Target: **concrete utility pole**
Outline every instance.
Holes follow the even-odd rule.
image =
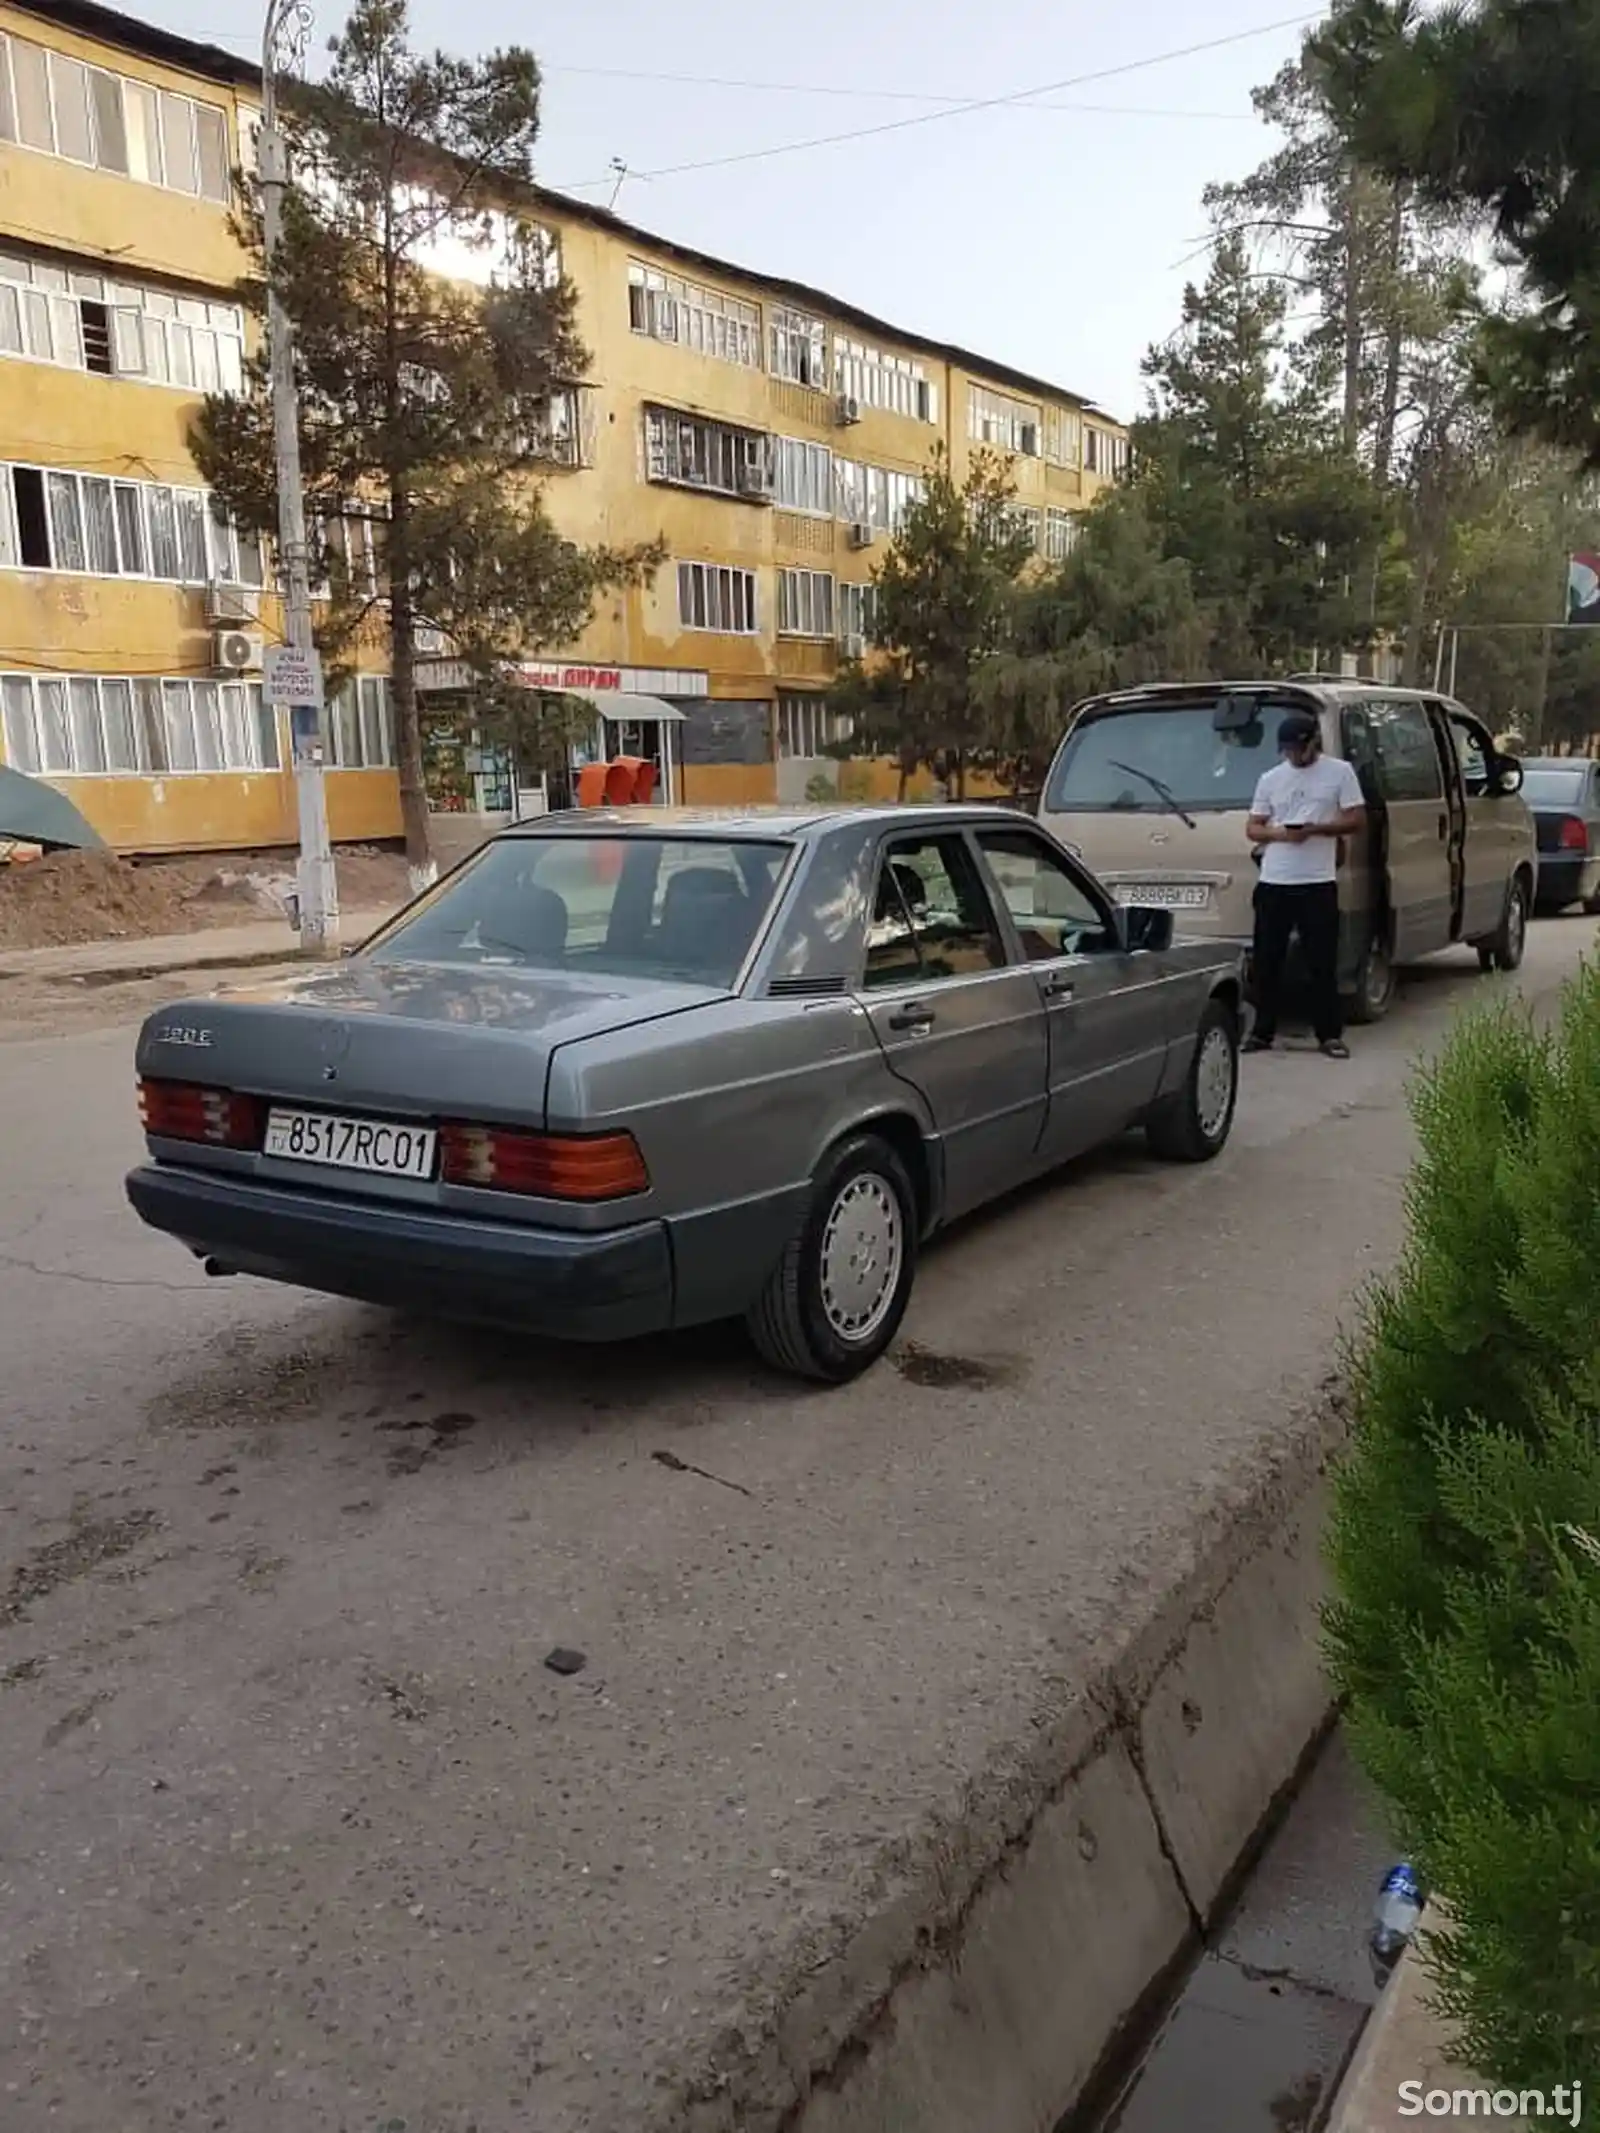
[[[258,147],[268,305],[267,325],[278,501],[278,543],[285,598],[286,643],[315,665],[307,538],[302,485],[292,325],[277,292],[274,269],[282,228],[283,196],[288,180],[287,146],[279,128],[276,82],[280,51],[298,57],[313,17],[303,0],[267,0],[262,51],[262,122]],[[299,842],[297,877],[301,950],[309,957],[333,957],[339,953],[338,889],[329,836],[324,777],[325,719],[318,676],[313,701],[290,703],[291,742],[297,798]]]

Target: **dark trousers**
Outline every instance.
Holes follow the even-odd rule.
[[[1256,1002],[1255,1037],[1269,1043],[1277,1032],[1285,964],[1292,939],[1298,933],[1306,974],[1315,1035],[1320,1044],[1342,1038],[1343,1020],[1337,973],[1339,902],[1337,883],[1283,884],[1260,882],[1256,886],[1253,974]]]

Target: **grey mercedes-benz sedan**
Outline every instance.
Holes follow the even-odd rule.
[[[224,1273],[251,1273],[376,1302],[598,1342],[741,1315],[767,1358],[802,1376],[842,1381],[869,1365],[891,1342],[908,1302],[919,1243],[938,1226],[1139,1123],[1160,1155],[1201,1162],[1227,1141],[1235,1100],[1242,978],[1236,949],[1173,939],[1172,913],[1120,909],[1080,864],[1029,818],[990,806],[712,813],[651,808],[554,816],[504,832],[341,963],[156,1012],[141,1030],[136,1063],[149,1158],[127,1181],[134,1208]]]

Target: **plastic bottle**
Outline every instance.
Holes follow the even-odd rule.
[[[1400,1861],[1389,1871],[1380,1887],[1368,1946],[1376,1981],[1382,1988],[1414,1933],[1425,1902],[1425,1890],[1412,1865]]]

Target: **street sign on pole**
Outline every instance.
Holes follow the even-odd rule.
[[[263,691],[266,704],[275,707],[310,707],[319,711],[325,706],[324,686],[320,655],[314,650],[291,644],[267,646],[263,658]]]

